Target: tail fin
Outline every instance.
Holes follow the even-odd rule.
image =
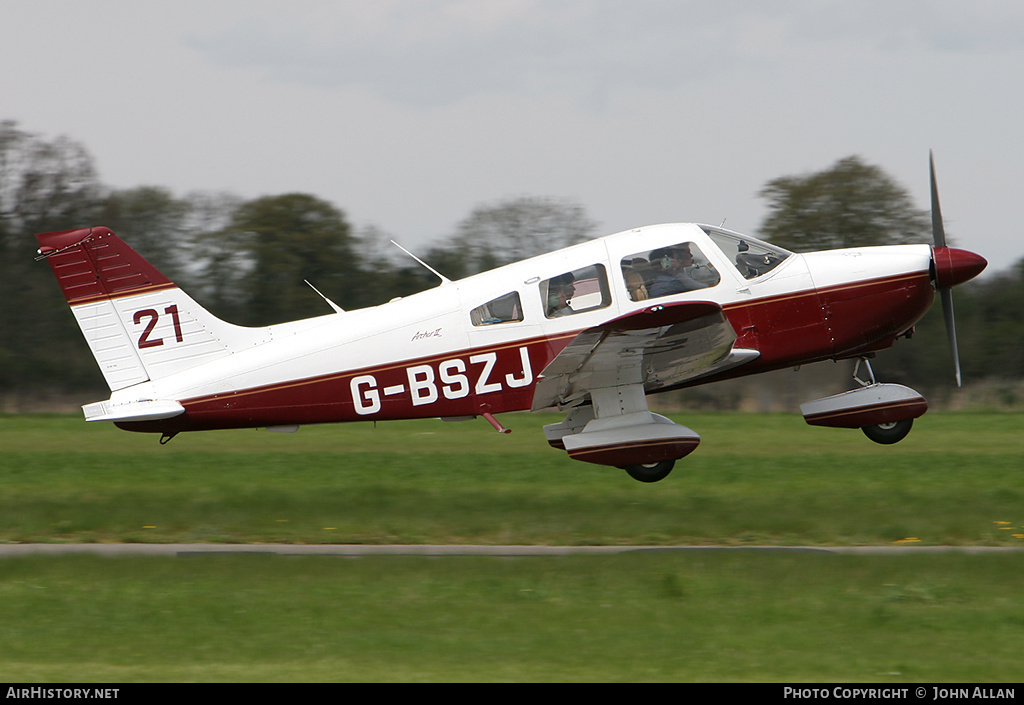
[[[209,313],[106,227],[98,227],[39,234],[39,257],[49,263],[101,370],[112,392],[143,382],[179,372],[228,354],[240,344],[256,344],[265,333],[260,329],[245,328],[226,323]]]

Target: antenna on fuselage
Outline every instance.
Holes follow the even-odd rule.
[[[393,240],[389,241],[412,258],[425,268],[435,275],[441,280],[443,284],[449,284],[451,281],[428,264]]]
[[[307,280],[304,280],[307,285],[315,292],[337,313],[345,313],[345,311],[326,296]]]

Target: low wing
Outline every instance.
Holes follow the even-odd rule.
[[[591,389],[642,385],[645,392],[651,392],[753,360],[760,354],[754,350],[733,349],[737,335],[718,304],[698,301],[657,305],[619,317],[583,331],[548,364],[537,384],[532,406],[534,410],[557,406],[573,405],[584,400]]]

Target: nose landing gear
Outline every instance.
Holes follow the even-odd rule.
[[[869,361],[865,358],[859,358],[852,375],[861,388],[817,400],[801,405],[801,410],[808,424],[812,425],[847,428],[860,428],[869,439],[879,444],[893,444],[905,438],[912,428],[913,420],[927,411],[927,402],[918,392],[902,385],[877,383]],[[867,369],[869,380],[860,379],[859,373],[862,362]]]

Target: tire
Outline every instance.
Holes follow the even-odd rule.
[[[632,478],[638,481],[648,483],[658,482],[668,476],[675,464],[675,460],[666,460],[661,462],[644,465],[631,465],[622,467]]]
[[[898,442],[907,436],[911,429],[913,424],[913,419],[907,419],[899,421],[883,424],[862,427],[862,430],[869,439],[880,444],[893,444]]]

